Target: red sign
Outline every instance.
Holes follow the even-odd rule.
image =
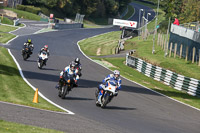
[[[50,18],[51,20],[54,16],[54,14],[50,14]]]

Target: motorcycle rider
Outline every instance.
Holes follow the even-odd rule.
[[[97,90],[96,94],[98,97],[98,101],[97,101],[100,105],[101,103],[101,97],[103,96],[104,92],[104,88],[108,86],[108,81],[111,79],[113,79],[117,85],[116,88],[116,93],[113,95],[116,96],[118,95],[118,90],[122,89],[121,88],[121,84],[120,71],[116,70],[115,71],[114,69],[113,74],[109,74],[105,79],[104,77],[103,84],[100,84],[98,88],[98,92]]]
[[[25,41],[22,51],[22,55],[24,52],[25,48],[28,48],[30,50],[28,51],[30,55],[31,55],[34,48],[34,46],[31,39],[28,39],[26,43]]]
[[[75,69],[79,70],[78,71],[78,74],[80,78],[82,74],[81,73],[82,67],[81,66],[80,59],[78,58],[76,58],[74,62],[75,62]]]
[[[60,74],[60,77],[58,85],[56,85],[57,90],[58,89],[61,87],[63,80],[64,73],[65,74],[73,75],[74,76],[74,80],[75,84],[76,84],[79,78],[79,77],[78,73],[77,75],[78,71],[79,70],[75,69],[75,62],[71,62],[73,63],[70,63],[70,65],[66,67],[65,68]]]
[[[40,55],[44,50],[46,52],[49,57],[49,52],[48,45],[44,45],[43,49],[42,47],[38,55],[39,57]],[[44,63],[45,66],[46,64],[47,59]]]
[[[43,51],[47,52],[48,57],[49,56],[49,52],[48,45],[44,45],[43,49],[42,47],[39,53],[41,54]]]

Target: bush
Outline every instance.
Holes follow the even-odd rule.
[[[42,11],[41,10],[39,7],[29,6],[21,5],[17,5],[17,9],[20,10],[26,11],[32,13],[37,14]]]
[[[3,20],[0,16],[1,22],[1,23],[6,24],[13,25],[14,23],[14,22],[6,17],[3,17]]]

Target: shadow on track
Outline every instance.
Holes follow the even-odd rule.
[[[95,99],[87,98],[75,97],[65,97],[65,100],[93,100]]]
[[[31,60],[27,59],[26,62],[38,62],[35,60]]]
[[[56,75],[43,73],[37,72],[23,71],[24,74],[27,79],[34,79],[43,80],[56,83],[55,84],[55,85],[58,83],[59,77],[59,73]],[[122,89],[119,91],[134,93],[150,95],[159,96],[163,96],[159,94],[149,90],[133,83],[130,85],[126,85],[122,84]],[[101,82],[93,80],[84,79],[84,74],[79,81],[79,87],[77,88],[86,89],[97,89],[98,85],[102,83]],[[18,70],[12,67],[1,65],[0,67],[1,71],[0,69],[1,74],[6,74],[11,76],[16,75],[17,72],[19,74]],[[176,96],[178,97],[190,99],[196,99],[196,97],[190,96],[181,92],[176,92],[164,91],[160,93],[164,93],[166,95]],[[14,71],[14,73],[9,73],[12,71]],[[51,88],[55,88],[55,86],[51,86],[53,87]],[[159,90],[158,92],[160,92]]]
[[[103,109],[116,110],[136,110],[136,108],[123,107],[113,106],[107,106]]]

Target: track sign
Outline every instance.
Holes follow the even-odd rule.
[[[113,25],[116,25],[126,27],[136,28],[137,26],[137,22],[135,21],[131,21],[118,19],[114,19],[113,21]]]

